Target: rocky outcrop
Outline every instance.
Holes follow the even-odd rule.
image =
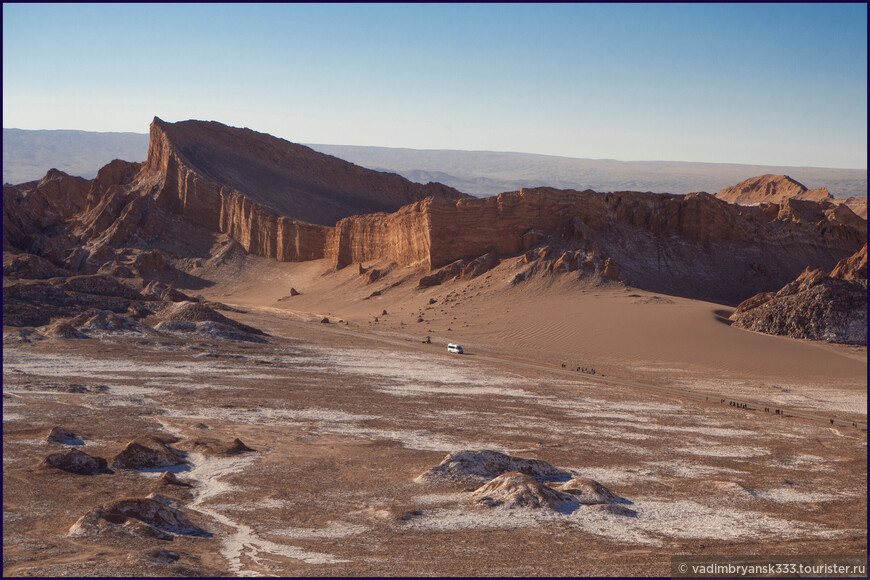
[[[775,175],[768,174],[747,179],[734,186],[725,188],[716,194],[717,198],[727,202],[743,205],[754,205],[762,203],[774,203],[779,204],[788,199],[800,199],[818,201],[833,201],[833,197],[826,188],[810,190],[800,183],[785,175]]]
[[[119,469],[149,469],[167,467],[186,464],[187,462],[182,453],[168,446],[178,439],[165,436],[141,436],[129,442],[123,450],[112,459],[112,467]]]
[[[848,344],[867,345],[867,248],[866,243],[863,248],[853,256],[838,263],[830,274],[821,269],[807,269],[794,281],[778,291],[756,295],[740,304],[732,315],[734,326],[768,334],[785,335],[807,339]]]
[[[69,535],[74,536],[101,535],[108,531],[117,531],[126,532],[136,536],[163,539],[172,539],[173,535],[206,536],[210,534],[192,522],[180,503],[168,497],[153,493],[146,497],[123,499],[110,502],[92,509],[76,521],[69,529]]]
[[[449,453],[440,464],[423,473],[416,480],[420,482],[435,481],[481,483],[510,472],[518,472],[543,481],[563,481],[572,479],[571,473],[556,467],[544,461],[510,456],[500,452],[489,450],[475,451],[471,449]]]
[[[578,503],[577,498],[570,494],[555,490],[529,475],[516,471],[499,475],[472,493],[476,502],[491,507],[520,508],[546,508],[557,511],[571,511],[577,507]]]
[[[64,454],[60,453],[52,454],[46,457],[42,464],[80,475],[92,475],[106,472],[108,464],[104,458],[94,457],[76,449],[73,449]]]

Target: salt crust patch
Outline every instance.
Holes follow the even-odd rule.
[[[852,532],[845,530],[827,530],[815,525],[787,520],[752,511],[734,509],[733,505],[722,507],[710,507],[690,500],[666,501],[651,499],[639,499],[629,507],[637,512],[637,517],[615,515],[583,506],[569,514],[551,511],[524,509],[484,508],[480,506],[433,510],[404,524],[408,529],[423,530],[449,530],[483,528],[515,528],[562,523],[576,527],[585,532],[628,544],[663,546],[666,538],[736,540],[771,537],[783,537],[820,536],[835,537]]]
[[[474,387],[498,387],[506,385],[514,386],[529,383],[529,381],[490,373],[463,361],[458,357],[449,363],[421,354],[380,350],[338,349],[322,348],[314,351],[325,359],[317,362],[327,362],[333,370],[338,369],[355,374],[407,382],[432,382],[451,385],[470,385]]]
[[[296,421],[332,423],[337,422],[341,423],[377,419],[381,417],[370,415],[358,415],[336,410],[324,409],[277,409],[257,408],[251,409],[206,407],[195,411],[168,409],[165,414],[170,417],[201,420],[206,419],[214,420],[220,419],[248,425],[273,423],[277,421]]]
[[[3,422],[10,422],[22,420],[26,417],[23,414],[11,412],[7,413],[4,409],[3,414]]]
[[[748,384],[744,381],[730,381],[722,379],[712,380],[694,379],[696,380],[675,380],[674,385],[683,388],[711,392],[721,397],[721,393],[729,393],[728,399],[749,399],[762,398],[774,405],[778,404],[784,407],[799,408],[809,408],[815,411],[845,412],[866,415],[867,411],[867,400],[866,382],[863,389],[856,388],[853,392],[846,392],[829,388],[812,388],[805,385],[779,385],[780,389],[759,387],[756,383]]]
[[[413,502],[426,505],[433,505],[463,501],[466,496],[460,493],[444,493],[440,494],[424,494],[413,497]]]
[[[245,372],[249,370],[233,366],[212,364],[208,359],[188,362],[166,362],[159,365],[150,365],[122,359],[97,359],[76,355],[65,355],[42,353],[28,353],[22,354],[4,352],[3,361],[4,369],[17,370],[30,374],[41,376],[51,376],[124,379],[127,375],[111,373],[127,373],[139,376],[156,375],[189,375],[202,376],[210,373],[221,374],[231,373],[235,379],[286,379],[279,375]]]
[[[236,457],[222,458],[208,458],[200,454],[191,454],[193,465],[187,475],[200,483],[194,488],[196,496],[189,507],[210,516],[222,524],[235,530],[223,539],[220,552],[228,561],[231,572],[238,576],[247,576],[262,575],[260,573],[243,569],[242,557],[246,557],[256,564],[268,568],[269,555],[273,555],[301,560],[309,564],[330,564],[348,562],[336,558],[329,554],[308,551],[294,546],[272,542],[259,537],[250,527],[234,521],[228,516],[206,503],[211,499],[238,489],[221,478],[244,470],[258,457],[254,454],[248,454]]]
[[[683,447],[676,450],[680,452],[703,456],[716,457],[757,457],[771,454],[769,450],[757,447],[753,447],[734,445],[706,445],[694,447]]]
[[[858,494],[842,492],[832,493],[826,493],[814,491],[802,491],[791,488],[779,488],[775,489],[755,491],[755,497],[779,503],[791,503],[795,502],[804,503],[810,503],[830,501],[853,497]]]
[[[514,397],[536,397],[521,389],[515,389],[499,387],[446,386],[435,383],[427,384],[385,385],[374,390],[387,394],[402,396],[417,396],[433,394],[466,396],[483,395],[494,395]]]
[[[660,473],[671,477],[688,478],[699,478],[704,479],[713,476],[725,474],[734,475],[744,475],[748,472],[729,468],[705,465],[700,463],[688,462],[680,460],[671,460],[659,462],[647,462],[643,465],[650,465],[659,468]]]
[[[322,430],[329,433],[363,438],[367,440],[382,439],[397,441],[405,448],[414,450],[447,452],[452,449],[465,449],[479,447],[479,443],[472,443],[460,440],[454,437],[424,430],[415,430],[411,431],[368,428],[350,424],[343,425],[325,425]],[[509,449],[495,444],[487,443],[487,449],[508,453]]]
[[[371,528],[362,525],[343,522],[329,522],[325,527],[319,528],[288,528],[269,531],[270,534],[296,539],[335,539],[349,537],[363,533]]]

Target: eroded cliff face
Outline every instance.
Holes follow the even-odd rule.
[[[479,275],[506,257],[519,256],[534,249],[535,267],[524,274],[590,272],[649,290],[734,305],[756,293],[778,290],[807,267],[828,269],[857,250],[866,240],[866,222],[844,204],[787,197],[781,202],[746,206],[729,203],[705,193],[678,195],[629,192],[602,193],[535,188],[483,199],[471,198],[437,184],[419,186],[397,176],[366,170],[267,135],[213,123],[191,122],[170,124],[154,119],[148,158],[142,165],[114,160],[91,182],[52,171],[42,181],[4,189],[4,243],[45,258],[58,267],[81,273],[117,268],[134,253],[160,248],[172,256],[201,256],[210,231],[225,234],[251,254],[289,262],[328,258],[336,268],[377,259],[430,271],[450,267],[433,279]],[[323,222],[330,216],[341,216],[333,226],[303,220],[311,211]],[[386,207],[397,211],[347,215],[351,209]],[[198,255],[190,249],[197,235],[202,241]]]

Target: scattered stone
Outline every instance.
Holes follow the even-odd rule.
[[[428,303],[431,305],[437,303],[437,300],[433,298],[430,298]]]
[[[290,295],[291,297],[300,295],[300,292],[299,292],[294,288],[291,287],[290,291]]]
[[[385,308],[382,312],[382,316],[383,314],[384,316],[388,314],[387,310]]]
[[[65,454],[59,453],[52,454],[45,458],[42,464],[80,475],[92,475],[107,472],[108,463],[105,459],[98,457],[94,457],[76,449],[73,449]]]
[[[330,322],[328,317],[324,317],[321,321],[321,323],[327,324],[331,323]]]

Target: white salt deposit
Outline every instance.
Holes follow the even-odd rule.
[[[270,531],[269,534],[298,539],[321,539],[325,538],[334,539],[349,537],[363,533],[371,529],[366,526],[344,522],[328,522],[324,527],[316,528],[288,528]]]
[[[731,457],[738,458],[764,456],[770,454],[770,450],[757,447],[734,445],[719,445],[709,444],[707,445],[692,447],[684,447],[677,449],[677,451],[697,455],[713,457]]]

